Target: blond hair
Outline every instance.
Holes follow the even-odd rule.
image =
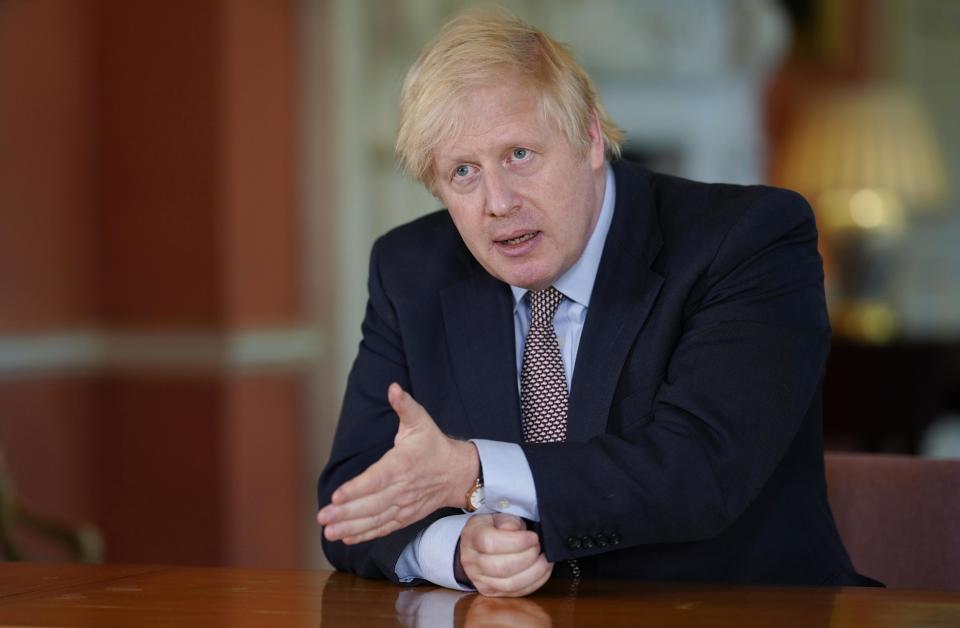
[[[400,95],[400,121],[395,150],[401,166],[408,175],[431,188],[435,176],[432,152],[441,141],[456,135],[462,122],[457,115],[457,104],[471,88],[501,83],[511,75],[537,89],[545,118],[554,123],[573,148],[585,152],[590,143],[589,133],[594,113],[598,116],[606,152],[609,158],[619,157],[624,133],[614,125],[600,101],[594,84],[566,47],[502,8],[469,9],[449,21],[424,49],[406,75]]]

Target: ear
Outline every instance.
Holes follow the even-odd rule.
[[[605,159],[605,147],[603,135],[598,113],[595,109],[591,109],[590,122],[588,132],[590,139],[590,144],[588,150],[588,156],[591,166],[594,170],[598,170],[603,166]]]

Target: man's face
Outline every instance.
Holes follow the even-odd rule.
[[[595,116],[591,128],[591,144],[585,152],[575,150],[558,129],[544,118],[537,95],[514,81],[499,86],[476,88],[463,99],[460,111],[464,121],[459,134],[440,143],[433,153],[436,177],[433,189],[448,209],[458,230],[471,253],[490,274],[509,284],[533,290],[547,288],[579,259],[597,221],[605,185],[603,140]]]

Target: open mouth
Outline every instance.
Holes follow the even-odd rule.
[[[509,245],[513,245],[520,244],[524,242],[528,241],[536,236],[540,232],[529,232],[513,238],[502,240],[496,241],[500,244]]]

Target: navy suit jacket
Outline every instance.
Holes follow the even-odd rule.
[[[797,194],[769,187],[704,184],[652,173],[626,161],[613,163],[617,200],[580,342],[569,399],[567,443],[522,444],[536,484],[543,549],[551,562],[577,558],[584,577],[798,584],[866,584],[854,570],[839,537],[827,502],[823,467],[821,381],[831,341],[814,218],[806,202]],[[469,253],[446,211],[440,211],[399,227],[378,240],[373,248],[362,343],[349,379],[332,453],[317,490],[323,506],[337,486],[363,471],[391,448],[398,422],[386,399],[387,386],[395,380],[413,394],[447,435],[522,443],[510,287],[489,275]],[[396,579],[394,568],[402,548],[436,518],[459,511],[444,510],[383,538],[354,546],[323,541],[332,565],[364,576]]]

